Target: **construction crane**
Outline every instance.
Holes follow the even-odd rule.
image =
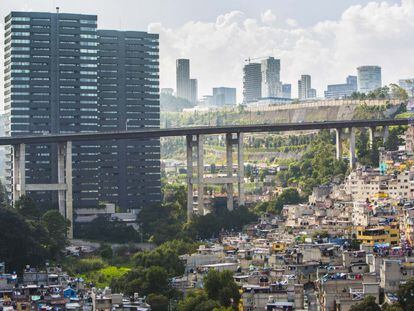
[[[249,63],[254,60],[265,59],[270,57],[268,56],[263,56],[265,57],[259,57],[251,58],[249,57],[248,59],[244,59],[246,60],[244,61]]]

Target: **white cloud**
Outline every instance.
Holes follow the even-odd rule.
[[[268,24],[270,25],[272,24],[276,21],[276,17],[270,9],[269,9],[262,13],[261,16],[261,20],[264,24]]]
[[[192,76],[199,79],[199,96],[210,93],[212,87],[221,85],[238,87],[238,98],[241,99],[242,81],[242,69],[245,59],[270,55],[281,58],[282,70],[281,75],[283,82],[292,83],[295,90],[298,77],[302,74],[311,74],[313,83],[320,96],[328,83],[339,83],[345,80],[346,75],[356,73],[356,67],[365,64],[377,64],[383,67],[384,82],[389,83],[403,77],[414,77],[414,59],[412,55],[414,44],[412,37],[414,30],[414,0],[402,0],[401,4],[395,4],[372,2],[364,6],[358,5],[349,7],[338,20],[320,22],[308,28],[301,28],[294,19],[287,19],[285,26],[276,25],[276,16],[269,10],[262,12],[260,21],[249,17],[246,13],[235,11],[220,15],[215,22],[198,22],[190,21],[175,29],[167,28],[158,23],[149,25],[149,31],[160,33],[161,55],[161,83],[162,87],[175,86],[175,59],[181,57],[191,58],[191,68]]]
[[[287,19],[286,20],[286,24],[291,27],[297,27],[298,25],[297,21],[295,19],[289,18]]]

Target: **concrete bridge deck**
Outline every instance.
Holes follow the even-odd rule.
[[[407,125],[414,123],[414,119],[376,119],[372,120],[349,120],[337,121],[285,123],[269,124],[235,125],[219,126],[212,127],[210,126],[204,126],[177,128],[157,129],[159,128],[130,131],[107,132],[85,133],[61,134],[34,135],[26,136],[0,137],[0,145],[35,144],[63,142],[96,141],[134,139],[142,139],[166,137],[194,135],[209,135],[220,134],[243,133],[268,132],[279,132],[309,130],[356,128],[363,127],[370,128],[380,126]]]

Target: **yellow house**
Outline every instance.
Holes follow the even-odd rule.
[[[286,243],[284,242],[279,241],[277,242],[272,243],[272,252],[283,252],[286,248]]]
[[[373,226],[369,227],[359,226],[357,228],[357,240],[362,244],[374,246],[376,244],[388,243],[391,245],[398,245],[400,241],[400,234],[399,229],[397,223],[391,223],[390,225],[378,226]]]

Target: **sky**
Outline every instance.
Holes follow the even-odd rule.
[[[213,86],[237,87],[238,100],[242,100],[242,69],[247,58],[272,56],[281,59],[281,81],[292,84],[293,95],[297,95],[297,81],[301,74],[311,74],[312,86],[317,89],[318,96],[322,96],[327,84],[343,83],[347,75],[356,73],[356,67],[363,65],[378,65],[382,67],[383,83],[391,83],[403,78],[414,78],[414,41],[412,37],[414,30],[414,0],[366,1],[362,0],[171,0],[0,0],[0,16],[5,17],[11,10],[43,11],[54,12],[56,7],[60,6],[60,12],[94,14],[98,15],[98,29],[142,30],[160,34],[160,87],[175,87],[175,59],[188,57],[191,61],[191,76],[198,79],[199,97],[210,94]],[[0,36],[4,36],[3,17],[0,27]],[[3,42],[0,46],[0,58],[3,59]],[[3,93],[0,82],[0,101]]]

